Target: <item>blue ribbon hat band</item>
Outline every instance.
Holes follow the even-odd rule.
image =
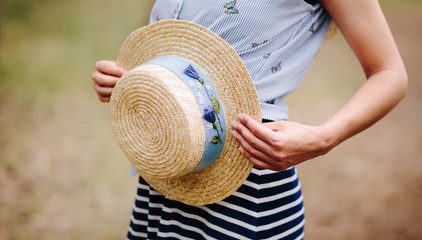
[[[226,124],[223,109],[220,103],[220,100],[216,91],[210,80],[206,76],[195,64],[184,58],[176,56],[164,56],[149,61],[143,64],[154,64],[162,66],[170,70],[174,73],[186,84],[193,94],[199,107],[202,111],[206,134],[205,141],[205,149],[201,160],[197,167],[190,172],[195,172],[204,169],[212,165],[219,157],[224,147],[226,130]]]

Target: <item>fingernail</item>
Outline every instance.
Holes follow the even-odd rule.
[[[236,131],[232,130],[234,131],[231,131],[231,134],[235,137],[237,137],[238,136]]]
[[[244,153],[243,147],[242,149],[241,147],[237,150],[239,150],[239,153],[240,151],[243,155]]]
[[[242,114],[238,114],[237,117],[239,121],[239,122],[243,122],[244,118]]]
[[[237,122],[235,121],[234,120],[231,124],[232,128],[237,129],[238,125],[237,127]]]

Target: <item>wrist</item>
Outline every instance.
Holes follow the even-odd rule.
[[[337,128],[332,125],[328,124],[323,124],[319,126],[318,127],[320,135],[320,139],[321,147],[325,153],[326,153],[335,147],[342,142],[341,137],[341,131],[337,130]]]

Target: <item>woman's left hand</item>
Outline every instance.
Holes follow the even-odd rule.
[[[269,169],[277,171],[281,171],[305,161],[324,154],[334,147],[332,141],[328,138],[329,134],[322,126],[309,126],[287,121],[282,121],[266,123],[261,124],[245,114],[238,114],[238,121],[232,122],[232,135],[240,142],[241,146],[239,149],[256,167],[261,168]]]

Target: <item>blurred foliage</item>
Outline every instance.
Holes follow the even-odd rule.
[[[87,238],[102,239],[122,239],[125,234],[134,190],[133,185],[127,185],[126,162],[114,161],[123,159],[111,135],[107,115],[107,105],[99,103],[94,92],[91,77],[96,61],[102,59],[115,59],[122,43],[129,33],[146,24],[153,1],[111,0],[98,1],[88,0],[67,1],[63,0],[5,0],[0,3],[1,26],[0,31],[0,205],[0,239],[83,239]],[[130,200],[123,205],[119,204],[124,198]],[[105,153],[98,149],[114,149]],[[115,212],[123,214],[120,219]],[[103,209],[115,209],[110,212]]]
[[[146,24],[148,12],[152,4],[152,0],[144,1],[136,4],[130,1],[90,1],[40,0],[36,1],[24,0],[4,0],[2,4],[2,22],[0,46],[0,95],[5,96],[12,92],[19,100],[24,100],[26,105],[30,105],[37,101],[38,97],[64,91],[69,87],[74,85],[76,71],[86,71],[87,65],[99,58],[106,58],[113,59],[118,51],[119,44],[129,32],[139,26]],[[422,2],[418,0],[381,0],[381,4],[386,8],[394,8]],[[138,22],[129,21],[125,19],[136,17],[140,12],[144,17],[138,17]]]
[[[31,1],[25,0],[4,0],[0,2],[3,10],[2,13],[2,18],[5,19],[9,20],[14,19],[19,21],[23,21],[28,20],[30,13],[35,5],[44,3],[49,0],[45,0]]]
[[[101,57],[115,58],[121,41],[131,30],[146,24],[146,17],[148,7],[144,8],[139,4],[133,4],[129,1],[103,1],[99,4],[93,1],[66,1],[62,0],[54,1],[44,0],[38,1],[16,0],[8,0],[3,3],[3,16],[2,39],[0,59],[0,70],[2,74],[0,92],[3,96],[9,92],[11,88],[24,93],[19,96],[25,98],[27,104],[34,102],[39,95],[52,94],[65,89],[75,81],[74,77],[79,72],[87,69],[89,62],[92,70],[92,62]],[[139,12],[143,14],[144,18],[139,17]],[[150,4],[149,0],[142,4]],[[133,22],[134,18],[138,18],[137,22]],[[124,21],[129,18],[133,20]],[[109,21],[114,19],[114,23]]]

